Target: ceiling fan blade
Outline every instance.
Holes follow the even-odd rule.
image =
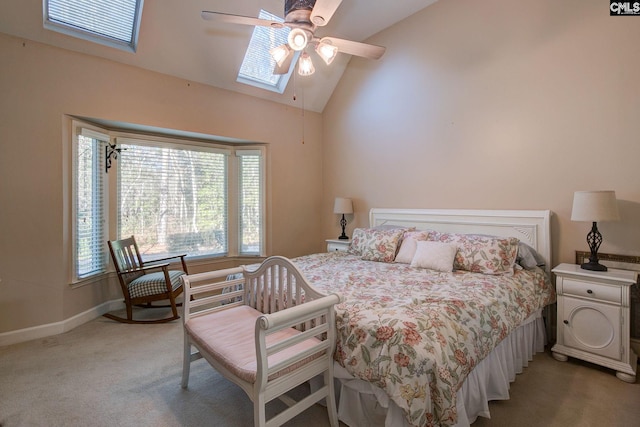
[[[311,21],[317,26],[325,26],[329,21],[338,7],[341,5],[342,0],[317,0],[312,10],[311,17]]]
[[[255,26],[262,26],[276,28],[282,28],[285,26],[280,22],[262,19],[247,16],[237,15],[211,11],[202,11],[201,16],[203,19],[221,22]]]
[[[320,42],[325,42],[327,41],[337,47],[339,52],[345,53],[370,59],[378,59],[382,57],[386,50],[385,47],[357,42],[333,37],[323,37]]]

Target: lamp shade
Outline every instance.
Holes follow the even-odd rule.
[[[293,52],[289,46],[285,44],[278,46],[273,48],[269,51],[272,57],[276,62],[278,66],[282,66],[286,60]]]
[[[616,221],[620,220],[616,196],[614,191],[576,191],[574,195],[571,219],[573,221],[600,222],[601,221]]]
[[[315,68],[311,59],[309,55],[305,52],[303,52],[299,60],[298,65],[298,71],[299,75],[304,76],[310,76],[315,72]]]
[[[348,198],[337,198],[335,199],[334,208],[334,213],[337,214],[349,214],[353,213],[353,207],[352,200]]]
[[[316,51],[320,57],[324,60],[327,65],[331,64],[335,58],[338,52],[338,48],[327,41],[328,42],[320,42],[316,47]]]

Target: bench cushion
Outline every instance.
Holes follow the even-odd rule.
[[[236,376],[249,383],[255,383],[257,374],[257,361],[255,343],[255,322],[262,313],[248,306],[239,306],[217,312],[189,319],[185,324],[185,330],[200,349],[210,355]],[[271,355],[268,360],[270,366],[312,347],[321,341],[315,338],[311,338]],[[286,328],[267,336],[266,341],[268,346],[300,333],[296,329]],[[274,379],[309,362],[317,357],[312,356],[271,375],[268,380]]]

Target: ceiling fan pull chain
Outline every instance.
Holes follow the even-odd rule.
[[[293,89],[293,101],[296,101],[297,99],[296,93],[297,87],[297,77],[295,73],[293,75],[294,80]]]

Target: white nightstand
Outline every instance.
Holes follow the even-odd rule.
[[[557,341],[551,350],[554,358],[560,361],[567,361],[567,355],[617,370],[616,376],[623,381],[634,383],[636,378],[637,357],[630,346],[630,286],[636,283],[637,272],[611,269],[606,272],[599,272],[582,269],[579,265],[569,264],[561,264],[552,270],[556,275],[557,307]]]
[[[327,244],[327,252],[342,251],[347,251],[349,247],[351,240],[341,239],[328,239],[326,240]]]

